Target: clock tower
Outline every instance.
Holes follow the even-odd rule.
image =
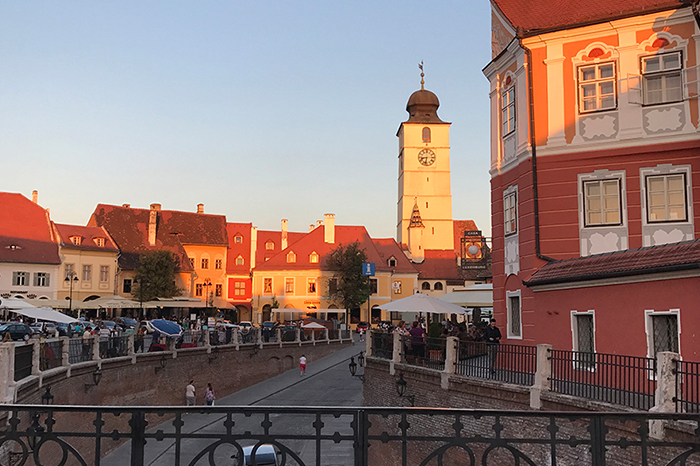
[[[424,88],[423,73],[421,73],[421,89],[413,93],[409,98],[406,109],[409,114],[408,120],[402,123],[397,134],[399,141],[399,154],[397,232],[397,241],[409,254],[414,262],[423,262],[423,250],[455,250],[454,239],[450,175],[449,123],[442,121],[437,114],[439,103],[437,96]],[[420,233],[412,229],[420,229]]]

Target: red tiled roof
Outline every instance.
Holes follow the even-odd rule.
[[[103,227],[90,227],[74,225],[60,224],[54,223],[59,236],[59,241],[62,248],[69,249],[97,251],[101,251],[118,252],[118,249],[107,232]],[[71,238],[78,235],[82,240],[80,245],[73,244]],[[105,240],[104,247],[99,247],[95,241],[98,238],[102,238]]]
[[[461,238],[463,237],[464,231],[477,231],[478,228],[473,220],[453,220],[454,242],[454,250],[459,254],[461,250]]]
[[[48,213],[41,207],[20,194],[14,193],[0,193],[0,261],[5,262],[55,264],[60,264],[58,245],[51,229]]]
[[[256,265],[263,263],[268,259],[278,254],[281,250],[281,242],[282,235],[281,231],[275,231],[259,230],[257,236]],[[290,245],[296,242],[308,234],[309,233],[288,232],[287,245]],[[271,240],[274,244],[274,248],[270,250],[266,250],[266,243]]]
[[[573,26],[598,23],[621,18],[680,8],[689,5],[689,2],[684,2],[677,0],[618,0],[614,1],[604,0],[572,1],[568,0],[492,0],[514,28],[521,27],[531,34],[544,30],[564,29],[568,26]]]
[[[138,266],[138,256],[150,250],[170,250],[179,260],[181,273],[193,270],[183,246],[185,244],[227,246],[227,233],[225,216],[186,212],[161,210],[158,214],[156,237],[156,245],[151,247],[148,242],[148,229],[150,210],[99,204],[92,215],[88,226],[103,226],[108,232],[121,251],[119,260],[121,269],[133,270]]]
[[[290,238],[288,247],[266,261],[257,263],[256,270],[309,269],[317,269],[326,270],[326,257],[340,245],[347,245],[357,241],[365,251],[368,262],[374,262],[377,271],[390,271],[388,270],[414,272],[413,267],[397,245],[395,249],[389,247],[387,242],[392,240],[378,240],[383,254],[378,251],[375,242],[363,226],[346,226],[336,225],[335,230],[335,243],[325,243],[324,238],[324,232],[325,226],[319,226],[309,233],[303,234],[301,238],[293,242]],[[393,249],[394,253],[389,253],[397,259],[397,267],[389,267],[383,255]],[[318,263],[311,263],[308,258],[313,251],[320,255]],[[296,263],[287,263],[287,255],[290,251],[296,253]],[[264,248],[264,242],[258,238],[259,247]]]
[[[415,273],[418,271],[414,265],[408,259],[401,249],[397,242],[392,238],[384,238],[382,239],[373,239],[374,245],[378,253],[382,260],[382,265],[381,270],[387,268],[392,270],[396,273]],[[392,257],[396,259],[396,267],[388,267],[388,260]],[[379,268],[379,264],[376,264],[375,268]]]
[[[700,240],[643,248],[550,262],[534,273],[530,280],[524,283],[529,286],[582,281],[627,276],[632,276],[681,270],[700,269]]]

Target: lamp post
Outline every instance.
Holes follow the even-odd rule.
[[[72,295],[73,283],[79,280],[77,275],[75,271],[71,270],[66,273],[66,277],[64,279],[64,283],[69,283],[69,314],[72,314]]]
[[[210,289],[212,285],[211,280],[208,278],[204,280],[203,286],[206,287],[205,301],[206,305],[206,309],[208,309],[210,301]]]
[[[358,377],[363,383],[364,381],[364,374],[356,374],[358,365],[355,361],[353,355],[350,359],[349,368],[352,377]]]
[[[406,381],[401,373],[400,376],[396,383],[396,389],[399,397],[405,399],[409,402],[411,406],[415,406],[415,395],[405,395],[407,385]]]

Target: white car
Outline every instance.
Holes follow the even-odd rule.
[[[273,445],[268,444],[264,444],[259,446],[255,453],[255,461],[257,466],[265,466],[269,465],[278,466],[277,454]],[[250,466],[253,464],[251,456],[254,446],[247,446],[243,448],[244,460],[244,466]]]
[[[241,333],[246,334],[254,327],[250,321],[240,321],[238,325],[240,328]]]

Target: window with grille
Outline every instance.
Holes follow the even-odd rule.
[[[595,369],[594,323],[592,314],[574,314],[575,335],[574,350],[578,352],[576,355],[576,362],[578,368],[591,370]]]
[[[296,261],[296,254],[292,251],[291,251],[287,254],[286,259],[287,263],[295,263]]]
[[[675,314],[661,314],[657,315],[651,315],[652,336],[653,344],[653,352],[652,357],[656,357],[657,352],[679,352],[678,327],[678,316]]]
[[[517,196],[515,192],[513,192],[504,196],[504,231],[505,235],[509,235],[517,232]]]
[[[274,246],[274,242],[270,241],[268,241],[267,243],[266,241],[265,248],[267,250],[274,250],[275,244]]]
[[[683,96],[682,81],[682,58],[680,52],[673,52],[664,54],[647,57],[642,58],[642,67],[644,98],[645,105],[654,105],[682,101]]]
[[[616,84],[615,63],[602,63],[588,66],[582,66],[578,68],[579,90],[579,111],[583,113],[613,109],[616,108],[616,97],[615,90]]]
[[[686,221],[687,217],[686,200],[686,190],[685,173],[675,174],[649,176],[646,178],[647,190],[647,207],[648,222]]]
[[[244,265],[244,259],[243,257],[239,255],[236,259],[236,265]]]
[[[209,267],[209,259],[207,258],[202,258],[201,261],[201,268],[204,269],[208,269]]]
[[[239,244],[243,242],[243,237],[241,236],[236,236],[234,239],[235,243],[239,243]]]
[[[440,282],[436,282],[434,285],[434,290],[438,290],[439,291],[443,290],[443,284]]]
[[[203,292],[203,285],[200,283],[199,283],[195,285],[195,296],[199,296],[198,297],[202,296]]]
[[[244,296],[245,294],[245,282],[236,282],[234,285],[234,295],[239,296]]]
[[[72,278],[74,273],[74,264],[66,264],[64,265],[65,277]]]
[[[502,136],[507,136],[515,130],[515,91],[514,87],[510,87],[502,93]]]
[[[220,297],[222,296],[223,292],[223,285],[221,284],[216,284],[215,287],[215,296]]]
[[[429,127],[424,127],[422,130],[422,142],[426,143],[430,143],[431,141],[431,131]]]
[[[509,317],[508,321],[509,337],[521,337],[521,319],[520,296],[509,296],[508,299],[508,313]]]
[[[318,263],[319,261],[319,256],[316,252],[312,252],[309,256],[309,259],[310,263]]]
[[[223,264],[223,260],[221,259],[216,259],[215,262],[215,269],[220,270],[222,269]]]
[[[431,288],[430,283],[428,282],[423,282],[421,285],[421,289],[424,290],[430,290]]]
[[[621,224],[620,179],[610,179],[608,180],[596,180],[584,182],[585,210],[585,226],[617,225]]]

